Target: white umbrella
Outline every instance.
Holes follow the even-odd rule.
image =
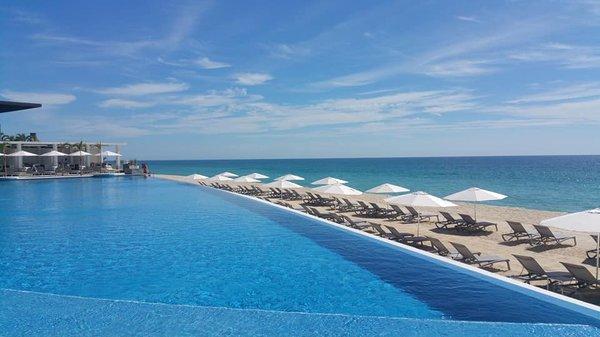
[[[415,207],[432,207],[441,208],[452,207],[456,207],[457,205],[453,203],[431,195],[425,192],[418,191],[411,193],[407,194],[388,198],[384,199],[387,203],[392,204]],[[417,226],[417,235],[419,235],[420,220]]]
[[[496,200],[500,200],[508,197],[505,195],[475,187],[473,187],[447,196],[444,198],[448,200],[459,201],[476,202]],[[476,208],[477,204],[475,202],[474,207],[474,217],[476,221],[477,215]]]
[[[299,181],[304,180],[304,178],[296,175],[290,174],[286,174],[275,179],[275,180],[280,181],[280,180],[291,181]]]
[[[79,151],[75,152],[68,154],[70,156],[89,156],[93,155],[89,153],[84,151]]]
[[[313,188],[314,191],[331,194],[348,195],[359,195],[364,194],[360,191],[342,184],[334,184],[332,185],[326,185]]]
[[[596,233],[598,234],[596,245],[596,279],[598,279],[598,274],[600,263],[600,208],[580,212],[568,214],[544,220],[540,222],[541,225],[579,232]]]
[[[277,180],[272,182],[271,182],[264,185],[265,187],[282,188],[302,188],[302,186],[294,183],[287,180]]]
[[[21,150],[7,155],[9,157],[21,157],[34,156],[38,156],[38,155],[33,153]]]
[[[226,177],[233,178],[238,177],[238,175],[227,171],[217,174],[220,176],[224,176]]]
[[[218,175],[211,177],[207,179],[207,181],[212,182],[225,181],[229,181],[233,180],[232,178],[222,175]]]
[[[95,154],[95,156],[110,157],[121,157],[122,155],[118,153],[110,151],[107,150],[97,154]]]
[[[243,176],[233,179],[234,182],[243,182],[252,183],[256,183],[260,182],[260,180],[253,178],[249,176]]]
[[[48,157],[54,157],[67,156],[67,154],[54,150],[49,152],[48,152],[41,155],[41,156]]]
[[[207,179],[208,177],[203,175],[197,174],[191,174],[193,175],[188,175],[188,177],[194,180],[200,180]]]
[[[329,185],[344,184],[349,182],[341,179],[330,177],[326,177],[313,182],[310,184],[317,185]]]
[[[396,193],[400,193],[409,192],[410,190],[400,186],[387,183],[385,183],[370,189],[365,192],[370,193],[387,194]]]
[[[256,179],[268,179],[269,177],[265,175],[258,173],[254,172],[256,173],[253,173],[246,176]]]

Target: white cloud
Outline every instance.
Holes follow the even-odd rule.
[[[153,106],[157,103],[148,101],[144,102],[132,100],[122,99],[110,99],[103,101],[99,104],[100,107],[109,108],[125,108],[127,109],[144,108]]]
[[[310,49],[306,47],[300,45],[284,44],[278,44],[268,47],[269,53],[273,57],[285,59],[291,59],[302,56],[306,56],[310,53]]]
[[[197,60],[196,63],[197,64],[204,69],[217,69],[230,67],[231,65],[226,63],[214,61],[209,59],[208,57],[204,57]]]
[[[554,63],[565,68],[574,69],[587,69],[600,67],[600,47],[594,46],[574,45],[570,45],[559,43],[549,43],[534,47],[508,53],[508,57],[514,60],[525,62],[543,62]]]
[[[70,103],[77,99],[73,94],[51,93],[29,92],[22,92],[6,90],[0,93],[2,96],[9,100],[39,103],[43,105],[61,105]]]
[[[437,63],[427,66],[423,72],[426,75],[437,77],[459,77],[478,76],[492,73],[497,70],[489,65],[490,62],[485,60],[452,60],[452,61]]]
[[[256,85],[260,85],[265,83],[273,79],[273,77],[266,73],[239,73],[234,75],[235,79],[238,84],[251,86]]]
[[[153,94],[160,94],[177,92],[186,91],[189,87],[186,83],[172,82],[166,83],[144,83],[132,84],[119,87],[103,88],[105,89],[96,90],[98,93],[110,95],[137,96]]]
[[[600,97],[600,83],[585,83],[581,84],[577,84],[569,85],[559,88],[535,94],[527,95],[510,101],[507,103],[515,104],[548,102],[572,100],[595,97]]]
[[[456,19],[463,21],[479,23],[481,23],[481,21],[475,17],[473,16],[456,16]]]

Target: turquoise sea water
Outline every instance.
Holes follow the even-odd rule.
[[[490,204],[514,206],[538,209],[570,212],[600,207],[600,156],[532,156],[528,157],[459,157],[437,158],[381,158],[349,159],[297,159],[275,160],[200,160],[178,161],[149,161],[152,172],[184,175],[198,173],[210,176],[225,171],[230,171],[241,175],[257,172],[262,173],[274,178],[287,173],[292,173],[307,178],[301,184],[306,185],[313,181],[326,176],[332,176],[349,181],[348,185],[364,191],[385,182],[397,184],[415,191],[420,190],[442,197],[451,193],[474,186],[505,194],[510,197],[500,201],[491,202]]]
[[[205,334],[279,335],[284,334],[309,335],[340,332],[345,335],[364,335],[376,332],[418,332],[418,336],[433,336],[445,331],[453,335],[480,336],[497,334],[555,336],[559,330],[574,336],[598,335],[598,330],[584,327],[564,327],[559,324],[586,324],[600,326],[600,320],[490,282],[483,277],[414,255],[386,244],[248,199],[212,189],[152,179],[126,177],[56,181],[9,181],[0,184],[0,330],[6,334],[68,335],[81,333],[98,335],[123,334],[123,326],[131,327],[127,334],[157,335]],[[494,323],[462,323],[455,320]]]

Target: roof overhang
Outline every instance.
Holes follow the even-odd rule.
[[[37,103],[14,102],[8,101],[0,101],[0,113],[29,109],[42,107],[42,105]]]

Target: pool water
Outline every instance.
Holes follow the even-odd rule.
[[[268,205],[220,191],[155,179],[131,178],[110,178],[61,181],[0,182],[0,288],[33,293],[5,293],[4,301],[25,301],[36,292],[85,298],[237,309],[257,309],[270,312],[350,315],[431,320],[446,320],[600,325],[600,321],[546,301],[527,296],[444,264],[429,261],[389,245]],[[9,315],[0,306],[0,328]]]

